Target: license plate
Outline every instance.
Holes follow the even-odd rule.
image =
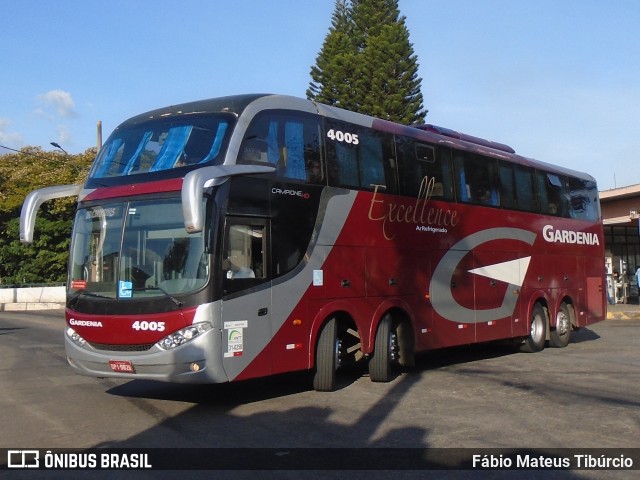
[[[135,369],[131,361],[125,360],[110,360],[109,363],[110,367],[114,372],[121,373],[126,373],[133,374],[135,373]]]

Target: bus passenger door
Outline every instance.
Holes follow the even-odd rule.
[[[257,377],[271,374],[271,362],[261,356],[272,337],[271,324],[271,286],[268,258],[268,225],[266,219],[256,218],[227,217],[225,226],[221,274],[223,288],[222,311],[222,350],[223,365],[229,380]]]

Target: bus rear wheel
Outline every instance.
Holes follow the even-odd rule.
[[[520,351],[528,353],[533,353],[543,350],[545,346],[547,327],[547,314],[545,308],[537,302],[532,310],[530,328],[530,334],[525,339],[520,347]]]
[[[373,355],[369,361],[369,372],[371,381],[376,382],[388,382],[394,379],[399,357],[399,349],[397,329],[390,314],[385,316],[381,321],[376,335]]]
[[[550,330],[549,339],[549,346],[557,348],[563,348],[567,346],[570,340],[571,328],[571,317],[569,307],[566,303],[562,303],[556,316],[556,326]]]
[[[336,318],[331,318],[324,326],[319,337],[316,352],[315,370],[313,380],[313,388],[317,391],[329,392],[336,390],[336,371],[339,365],[340,347],[340,343],[337,333],[337,322]]]

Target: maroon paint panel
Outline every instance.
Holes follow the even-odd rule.
[[[116,198],[153,193],[176,191],[180,191],[182,184],[182,178],[176,178],[164,180],[141,183],[133,183],[125,185],[100,188],[92,191],[83,198],[82,201],[102,200],[105,199]]]
[[[66,308],[66,316],[67,324],[86,340],[91,343],[102,344],[134,345],[147,344],[154,344],[168,335],[193,323],[196,307],[175,312],[129,315],[99,315],[81,314]]]
[[[306,294],[270,344],[238,378],[249,378],[254,364],[272,362],[275,373],[313,367],[314,346],[323,320],[336,311],[344,311],[352,317],[360,331],[363,353],[371,352],[377,324],[385,310],[396,303],[412,317],[417,350],[436,348],[527,335],[531,298],[544,298],[549,304],[552,316],[564,297],[568,296],[579,302],[589,300],[589,309],[582,323],[592,323],[603,318],[602,276],[597,276],[603,243],[602,228],[598,224],[464,205],[389,196],[378,193],[360,192],[345,224],[322,266],[325,281],[322,287],[312,287],[310,278]],[[472,234],[490,229],[499,229],[506,224],[511,228],[533,232],[536,238],[532,245],[517,240],[497,238],[477,246],[462,257],[451,277],[451,290],[454,301],[461,307],[475,311],[485,311],[499,308],[508,296],[517,296],[517,303],[511,315],[482,322],[459,322],[436,314],[430,304],[429,289],[433,270],[453,245]],[[522,288],[469,272],[482,267],[515,261],[531,257]],[[584,272],[592,275],[591,281],[587,280],[587,296],[581,294],[585,284]],[[582,312],[586,307],[580,303],[577,307]],[[578,269],[578,258],[585,265]]]

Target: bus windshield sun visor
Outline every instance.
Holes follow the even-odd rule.
[[[270,173],[275,171],[275,167],[270,166],[248,165],[221,165],[206,167],[191,171],[184,178],[181,195],[185,229],[190,233],[196,233],[202,231],[204,227],[204,214],[201,200],[203,189],[221,184],[232,176],[252,174],[261,174]]]
[[[83,188],[83,184],[72,184],[70,185],[64,185],[47,187],[30,192],[26,198],[21,211],[20,220],[20,240],[22,243],[29,244],[33,242],[35,223],[37,212],[41,204],[45,201],[63,197],[78,196]]]

